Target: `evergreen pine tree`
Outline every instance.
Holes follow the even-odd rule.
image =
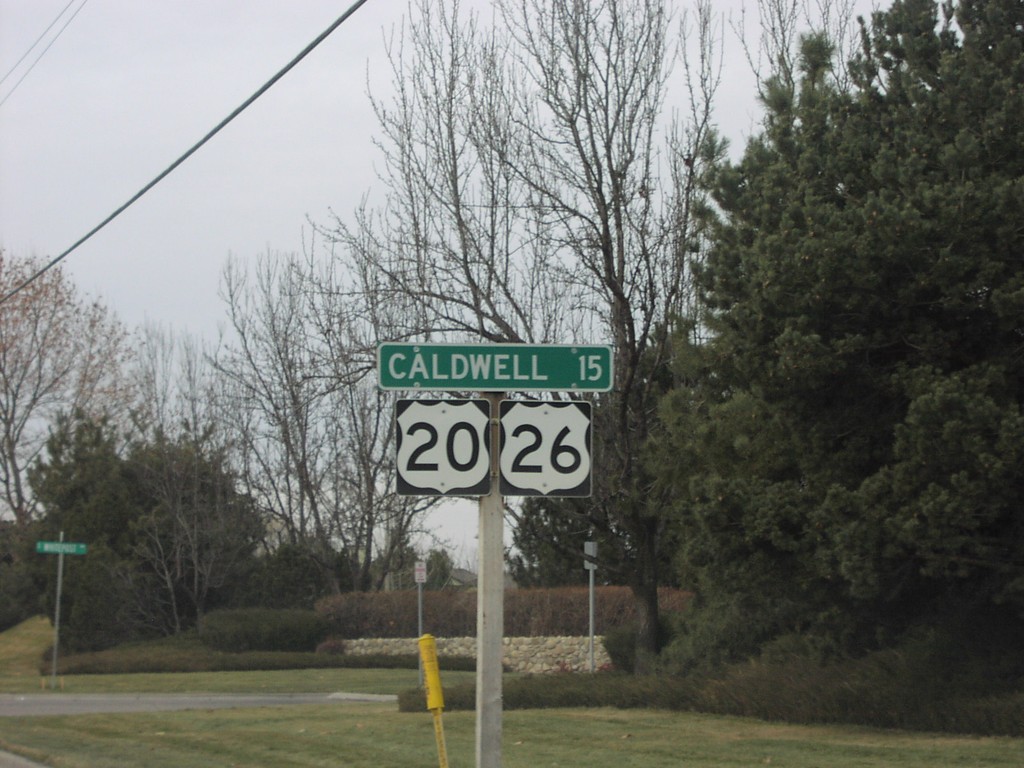
[[[712,182],[719,211],[704,280],[714,336],[710,351],[716,402],[696,414],[680,393],[665,407],[671,433],[666,451],[692,454],[703,465],[681,519],[683,568],[709,603],[743,600],[751,605],[711,643],[742,634],[741,652],[780,633],[818,631],[835,640],[876,637],[879,629],[897,630],[917,617],[998,605],[1020,620],[1024,612],[1024,412],[1024,4],[1007,0],[949,3],[907,0],[873,16],[847,88],[830,75],[831,48],[825,35],[805,37],[796,86],[781,78],[765,83],[766,124],[737,164],[720,166]]]

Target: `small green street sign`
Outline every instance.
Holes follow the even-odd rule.
[[[87,545],[83,543],[52,541],[36,541],[36,553],[49,554],[84,555],[87,554]]]
[[[609,391],[612,386],[612,348],[600,345],[467,344],[450,344],[385,342],[378,345],[378,372],[379,388],[387,390],[512,391],[550,391],[559,390],[582,391]]]

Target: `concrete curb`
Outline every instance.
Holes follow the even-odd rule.
[[[0,694],[0,717],[50,716],[84,714],[174,711],[181,710],[286,706],[296,704],[343,703],[384,703],[397,701],[397,696],[363,693],[331,693],[263,694],[254,693],[244,694],[72,694]]]

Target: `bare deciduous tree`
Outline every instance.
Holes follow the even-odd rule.
[[[136,600],[136,612],[148,624],[177,634],[205,613],[211,593],[227,585],[263,536],[263,525],[250,500],[240,493],[228,462],[230,431],[227,424],[218,420],[218,377],[200,346],[192,338],[175,338],[173,334],[151,326],[143,330],[136,367],[138,402],[133,415],[137,434],[129,453],[130,464],[138,479],[140,492],[147,506],[138,512],[134,552],[138,567],[123,569]]]
[[[475,16],[462,16],[457,4],[419,0],[390,52],[394,78],[394,100],[373,99],[381,129],[386,200],[382,208],[358,210],[353,225],[337,220],[333,235],[354,274],[374,276],[366,290],[407,312],[396,337],[523,342],[607,341],[614,346],[616,373],[613,393],[600,399],[602,419],[595,495],[586,514],[588,524],[617,541],[640,608],[639,647],[656,650],[658,549],[663,520],[638,456],[653,427],[659,368],[667,362],[668,327],[688,307],[696,180],[704,162],[715,86],[715,27],[709,3],[699,1],[682,19],[677,36],[664,0],[498,0],[499,22],[484,30]],[[687,111],[676,120],[669,119],[666,94],[675,57],[683,51]]]
[[[585,313],[572,265],[551,238],[536,194],[522,183],[510,158],[520,158],[534,139],[515,117],[508,82],[514,78],[508,40],[482,34],[473,19],[461,28],[457,2],[440,7],[426,1],[417,5],[413,21],[389,47],[393,72],[394,102],[372,101],[382,130],[378,144],[385,158],[382,176],[388,198],[383,210],[360,209],[353,227],[340,220],[331,236],[343,243],[352,258],[352,272],[364,279],[364,294],[402,309],[392,313],[396,337],[455,334],[497,341],[549,341],[578,335]]]
[[[128,399],[122,370],[129,356],[127,333],[115,316],[100,302],[83,298],[60,268],[49,271],[0,305],[0,487],[6,512],[12,515],[17,526],[27,525],[35,513],[35,502],[25,481],[25,473],[44,448],[47,432],[59,413],[116,414]],[[0,252],[0,288],[5,295],[40,267],[33,259],[14,259]]]
[[[236,435],[238,462],[249,493],[268,513],[272,527],[281,538],[304,547],[336,590],[341,588],[336,567],[341,555],[356,589],[373,589],[373,573],[386,574],[429,503],[394,494],[390,396],[378,392],[372,382],[365,379],[367,338],[375,334],[366,328],[375,320],[373,306],[351,302],[351,294],[329,264],[320,269],[312,259],[269,256],[260,260],[251,274],[232,262],[225,271],[224,288],[234,339],[220,350],[216,365],[226,378],[224,402]]]
[[[823,31],[834,50],[834,73],[841,88],[849,83],[848,61],[857,48],[859,33],[856,23],[855,0],[758,0],[756,7],[758,31],[755,37],[746,27],[746,13],[742,14],[732,25],[746,56],[749,67],[757,79],[758,94],[763,102],[769,95],[767,86],[771,81],[791,94],[796,86],[801,36],[812,29]]]

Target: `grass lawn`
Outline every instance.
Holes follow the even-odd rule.
[[[117,715],[0,719],[0,747],[60,768],[177,768],[181,766],[225,766],[269,767],[344,766],[348,768],[427,768],[438,765],[430,714],[400,714],[391,705],[340,705]],[[1024,740],[950,737],[837,727],[809,727],[771,724],[745,719],[650,711],[562,710],[505,712],[503,764],[509,768],[539,768],[543,766],[587,766],[591,768],[677,768],[723,768],[735,766],[784,766],[788,768],[833,768],[971,766],[975,768],[1019,768],[1024,762]],[[454,713],[444,716],[450,764],[456,767],[474,765],[474,714]]]
[[[418,686],[417,670],[369,669],[303,669],[298,670],[180,673],[149,673],[102,675],[71,675],[58,679],[66,693],[330,693],[335,692],[395,694]],[[38,692],[44,684],[49,691],[50,677],[41,678],[38,673],[30,677],[9,677],[0,675],[0,693],[21,693]],[[443,679],[446,685],[475,680],[473,672],[443,672]]]
[[[45,649],[51,646],[53,638],[53,629],[48,619],[41,617],[34,617],[0,634],[0,692],[18,692],[38,687],[39,669]]]
[[[326,693],[337,692],[394,694],[418,686],[418,671],[405,669],[327,669],[177,673],[155,673],[92,675],[70,675],[60,678],[67,693],[139,693],[156,692],[179,693],[195,692],[212,693]],[[0,634],[0,693],[26,693],[40,690],[43,683],[49,689],[50,676],[40,676],[39,667],[43,652],[52,643],[53,633],[50,621],[38,616]],[[474,672],[445,671],[442,676],[446,685],[474,681]]]
[[[0,717],[0,747],[57,768],[177,768],[181,766],[268,767],[345,766],[349,768],[428,768],[438,765],[431,715],[399,713],[395,705],[333,703],[250,709],[18,718]],[[504,713],[503,765],[509,768],[542,768],[546,766],[586,766],[590,768],[730,768],[734,766],[783,766],[787,768],[930,768],[959,765],[975,768],[1020,768],[1024,763],[1024,739],[958,737],[845,727],[816,727],[763,723],[756,720],[648,710],[559,709],[514,711]],[[68,676],[65,681],[68,692],[312,692],[335,691],[393,693],[416,685],[416,670],[309,669],[292,671]],[[39,691],[38,659],[53,635],[46,619],[35,619],[0,635],[0,693]],[[448,752],[453,767],[474,765],[474,713],[456,712],[444,715]],[[473,679],[472,672],[444,672],[446,685]]]

